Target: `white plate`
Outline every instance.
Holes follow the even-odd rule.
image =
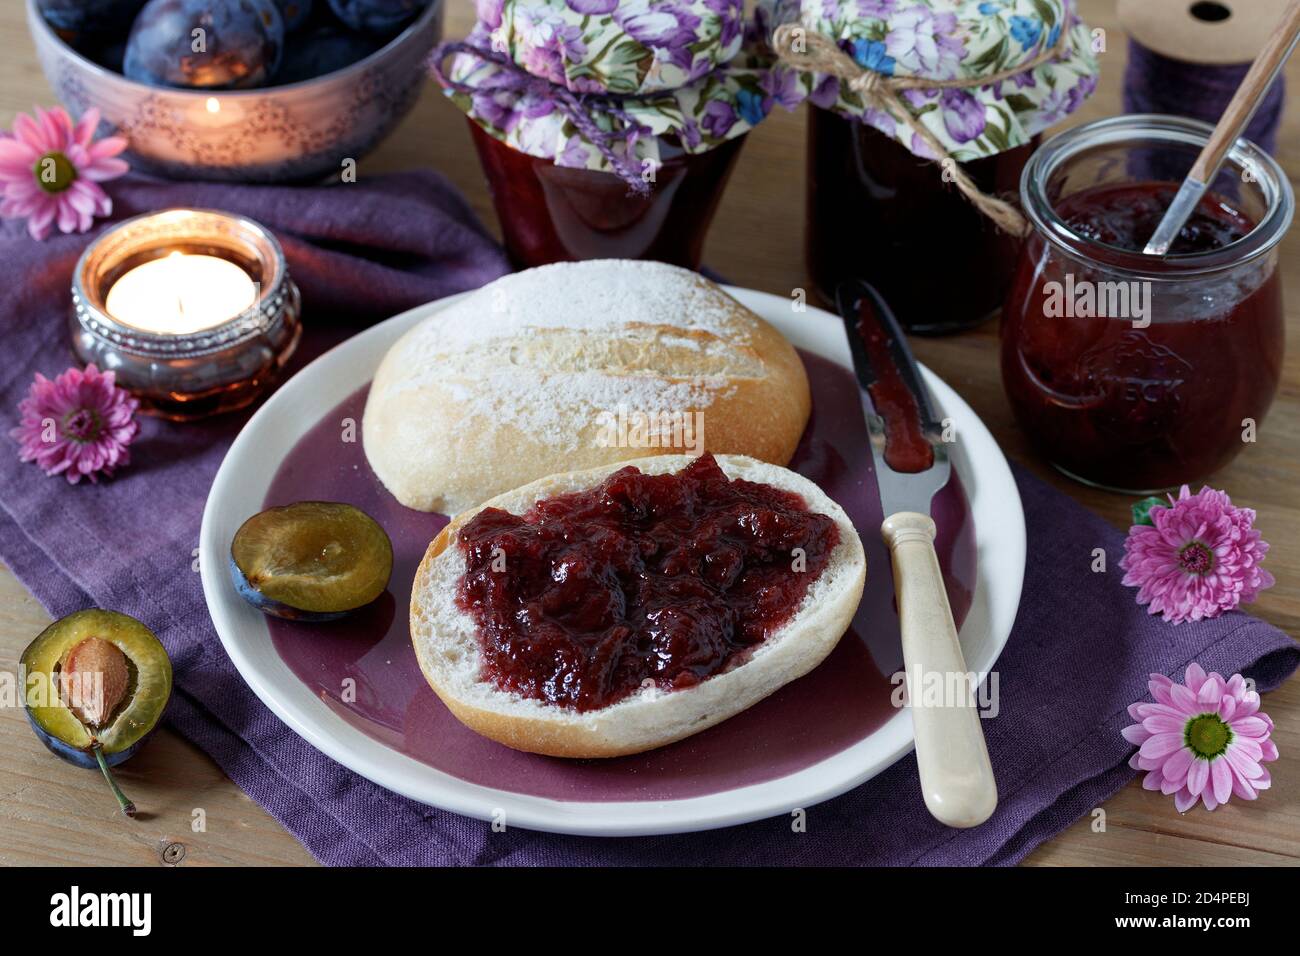
[[[683,832],[730,826],[805,808],[845,792],[876,775],[913,748],[911,713],[903,709],[858,743],[805,769],[762,783],[680,800],[601,802],[557,800],[470,784],[391,748],[333,713],[287,666],[274,648],[265,617],[238,597],[226,574],[230,543],[241,522],[259,510],[282,459],[323,414],[369,382],[387,350],[409,327],[455,302],[458,296],[423,305],[360,333],[311,363],[289,381],[252,417],[232,445],[214,481],[203,516],[200,543],[202,581],[209,610],[224,647],[246,682],[271,710],[318,750],[382,786],[416,800],[483,820],[503,809],[510,824],[540,830],[589,835],[638,835]],[[1023,510],[1010,469],[991,435],[964,400],[926,368],[921,370],[942,415],[952,419],[959,437],[952,456],[970,501],[978,555],[978,572],[972,607],[959,634],[969,668],[983,676],[992,668],[1010,633],[1021,595],[1026,548]],[[733,296],[777,327],[796,346],[851,368],[841,321],[818,309],[795,313],[788,298],[728,287]]]

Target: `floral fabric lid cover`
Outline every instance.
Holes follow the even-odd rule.
[[[833,39],[861,67],[889,77],[915,77],[934,80],[971,79],[1015,69],[1056,46],[1063,28],[1071,31],[1062,56],[990,85],[961,88],[904,91],[903,98],[958,162],[989,156],[1022,145],[1075,110],[1096,89],[1098,68],[1091,31],[1075,14],[1073,0],[760,0],[757,16],[767,34],[781,23],[798,22]],[[796,86],[811,103],[863,121],[923,157],[936,160],[928,146],[909,129],[829,75],[799,73]]]
[[[742,0],[477,0],[478,22],[466,42],[504,55],[528,73],[579,95],[617,95],[620,112],[642,127],[641,133],[627,136],[628,147],[641,159],[660,160],[660,137],[673,136],[686,153],[704,152],[757,126],[777,100],[792,109],[799,101],[792,74],[782,71],[786,88],[779,89],[756,32],[747,36]],[[505,66],[461,52],[452,61],[447,77],[475,92],[447,90],[454,102],[492,136],[527,154],[554,160],[558,165],[609,171],[610,165],[553,99],[538,95],[535,89],[522,90]],[[591,110],[589,116],[602,130],[616,129],[624,121],[604,111]]]

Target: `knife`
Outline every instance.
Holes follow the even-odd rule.
[[[909,690],[919,775],[926,806],[935,818],[952,827],[973,827],[987,820],[997,806],[997,791],[975,701],[934,546],[936,527],[930,516],[932,496],[947,484],[952,470],[942,428],[900,326],[880,294],[868,283],[857,281],[839,286],[837,297],[859,383],[885,519],[880,529],[891,559]],[[929,699],[934,694],[932,681],[943,689],[938,702]]]

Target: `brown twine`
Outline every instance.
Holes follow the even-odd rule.
[[[930,90],[979,87],[1014,78],[1064,54],[1069,46],[1070,30],[1063,26],[1056,44],[1022,65],[979,77],[941,80],[918,77],[890,77],[862,67],[838,47],[834,40],[815,30],[808,29],[797,23],[786,23],[775,29],[772,39],[774,49],[784,63],[800,71],[832,75],[847,83],[850,88],[886,112],[897,121],[903,122],[939,156],[951,178],[962,194],[1002,230],[1016,237],[1027,235],[1030,226],[1017,207],[1006,201],[983,193],[934,133],[909,109],[899,92],[912,89]]]

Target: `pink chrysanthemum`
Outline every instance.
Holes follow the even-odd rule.
[[[1150,509],[1151,525],[1135,525],[1130,528],[1120,566],[1126,572],[1122,584],[1140,587],[1136,602],[1149,605],[1149,614],[1162,613],[1165,622],[1178,623],[1210,618],[1254,600],[1260,592],[1274,583],[1273,576],[1259,565],[1270,547],[1253,527],[1255,510],[1235,507],[1226,493],[1205,487],[1194,497],[1184,485],[1177,499],[1170,496],[1171,506]]]
[[[126,139],[114,136],[95,141],[94,133],[99,121],[98,109],[87,109],[76,126],[63,108],[47,110],[36,108],[36,119],[21,113],[15,117],[12,135],[0,134],[0,216],[7,218],[26,218],[30,235],[42,241],[55,223],[62,233],[85,232],[96,216],[110,215],[113,203],[98,183],[123,175],[129,168],[125,161],[115,157],[127,147]]]
[[[110,476],[115,468],[129,463],[128,447],[140,428],[134,417],[139,402],[114,384],[114,372],[100,373],[93,363],[84,370],[70,368],[52,381],[37,373],[26,398],[18,405],[22,423],[9,432],[21,445],[21,461],[34,461],[49,475],[63,474],[74,485],[84,476],[95,482],[99,473]]]
[[[1201,800],[1209,811],[1227,802],[1232,794],[1249,801],[1271,785],[1270,774],[1260,764],[1278,759],[1278,749],[1270,738],[1274,724],[1268,716],[1259,711],[1260,699],[1239,673],[1226,681],[1217,673],[1206,674],[1196,662],[1186,668],[1186,684],[1180,684],[1161,674],[1152,674],[1148,686],[1155,703],[1141,702],[1129,706],[1129,714],[1139,723],[1123,728],[1123,737],[1140,748],[1129,761],[1131,768],[1147,771],[1143,788],[1174,795],[1176,809],[1182,814]]]

